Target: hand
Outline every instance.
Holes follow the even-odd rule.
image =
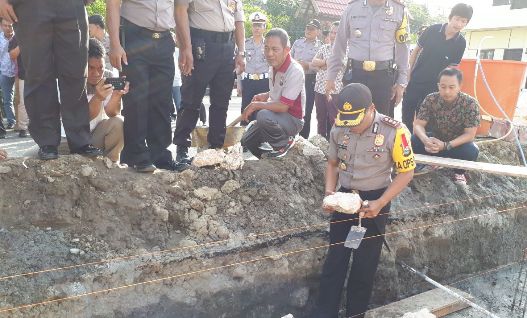
[[[333,80],[326,80],[326,95],[329,101],[331,97],[331,95],[335,92],[336,86],[335,81]]]
[[[360,217],[363,218],[373,218],[377,217],[380,212],[380,210],[385,206],[378,200],[374,200],[372,201],[368,201],[368,204],[361,207],[358,212]]]
[[[428,153],[432,153],[434,154],[440,152],[444,147],[444,143],[440,140],[434,137],[428,137],[424,143],[425,149]]]
[[[111,44],[110,47],[110,51],[109,53],[111,65],[120,71],[122,71],[122,63],[124,63],[124,65],[128,65],[126,52],[119,42],[115,44]]]
[[[104,77],[96,84],[95,89],[95,97],[100,101],[104,101],[107,97],[113,93],[113,85],[111,84],[105,84],[105,79]]]
[[[252,102],[247,106],[242,114],[242,117],[244,121],[248,122],[250,121],[250,117],[254,112],[258,110],[258,104],[262,103],[260,102]]]
[[[8,0],[0,0],[0,17],[1,17],[11,23],[19,22],[13,8],[11,4],[9,4]]]
[[[334,212],[335,211],[331,208],[325,205],[323,201],[322,207],[323,211],[330,214]],[[335,192],[330,191],[326,191],[325,194],[325,196],[333,195]]]
[[[267,93],[261,93],[256,95],[255,95],[252,100],[251,102],[266,102],[267,100]]]
[[[125,88],[124,86],[123,90],[114,90],[113,94],[116,94],[121,96],[126,95],[129,91],[129,84],[130,84],[127,80],[125,83]]]
[[[190,47],[183,50],[180,50],[179,61],[179,67],[182,74],[186,76],[190,76],[194,68],[193,63],[193,61],[192,48]]]
[[[310,69],[309,68],[310,64],[308,62],[300,61],[299,60],[299,64],[303,67],[305,73],[306,72]]]
[[[4,149],[0,149],[0,160],[4,160],[8,157],[7,153]]]
[[[244,72],[245,70],[246,62],[245,57],[241,55],[237,55],[235,59],[235,71],[237,75],[238,75]]]
[[[391,99],[392,101],[395,97],[395,106],[399,105],[399,104],[402,100],[405,89],[404,87],[398,84],[395,84],[392,88],[392,95]]]

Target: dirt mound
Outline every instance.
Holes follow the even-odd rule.
[[[312,144],[301,139],[285,158],[274,160],[247,161],[242,170],[231,171],[221,168],[192,168],[182,173],[160,171],[148,176],[117,167],[102,159],[92,160],[73,155],[46,162],[33,159],[12,159],[0,163],[0,315],[2,309],[174,276],[157,284],[147,285],[4,313],[11,317],[64,317],[79,316],[102,317],[280,317],[290,312],[302,318],[315,300],[319,273],[324,257],[327,234],[327,217],[321,210],[327,141],[317,137]],[[385,253],[379,273],[374,302],[379,305],[421,291],[428,287],[396,268],[394,260],[399,258],[418,267],[429,266],[431,275],[440,280],[472,273],[508,262],[519,255],[521,242],[527,240],[525,209],[505,215],[490,216],[471,223],[443,228],[425,228],[387,238],[394,254]],[[527,189],[525,180],[472,173],[469,188],[461,188],[451,183],[448,169],[415,178],[410,187],[393,203],[390,232],[515,206],[527,200],[527,194],[518,190]],[[482,149],[487,159],[513,160],[514,145],[497,143]],[[5,278],[5,276],[73,265],[75,267],[26,276]],[[433,205],[456,200],[460,202],[450,205]],[[509,229],[508,237],[502,233],[503,227]],[[95,262],[89,266],[74,265]]]

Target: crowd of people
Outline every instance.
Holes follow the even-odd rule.
[[[347,6],[340,20],[326,25],[313,18],[305,25],[305,36],[291,44],[287,31],[280,28],[267,29],[268,18],[261,12],[251,13],[252,37],[245,39],[243,1],[224,0],[204,1],[107,0],[106,22],[100,14],[87,18],[84,6],[92,1],[67,1],[58,9],[54,0],[0,0],[2,31],[0,35],[0,84],[8,127],[0,126],[0,138],[17,125],[21,137],[26,137],[28,131],[39,147],[38,157],[43,160],[57,159],[62,125],[71,152],[91,157],[104,155],[139,172],[152,172],[157,169],[183,171],[191,165],[189,153],[191,133],[203,112],[203,98],[208,89],[210,95],[208,144],[210,148],[223,148],[226,131],[227,112],[235,79],[240,78],[242,101],[242,125],[247,126],[241,141],[242,146],[258,158],[279,158],[286,155],[298,136],[309,137],[312,109],[316,108],[317,132],[330,142],[324,194],[357,191],[364,200],[359,214],[369,239],[353,250],[337,243],[345,241],[348,231],[359,222],[346,214],[333,213],[330,234],[331,245],[322,273],[318,304],[311,317],[337,317],[351,254],[354,255],[347,285],[346,317],[362,317],[367,309],[379,260],[390,201],[407,186],[415,174],[430,170],[429,166],[415,164],[414,153],[476,161],[479,152],[474,140],[480,118],[478,101],[460,91],[463,75],[457,68],[467,43],[461,32],[473,16],[472,7],[462,3],[455,5],[447,22],[424,28],[412,53],[409,47],[409,15],[401,0],[353,0]],[[13,111],[13,87],[17,80],[20,96],[17,121]],[[455,170],[454,181],[467,184],[465,171]],[[402,123],[394,119],[394,109],[402,100]],[[176,157],[166,148],[176,144]],[[175,132],[170,131],[173,116],[176,120]],[[0,160],[8,155],[0,149]]]

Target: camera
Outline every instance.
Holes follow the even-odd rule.
[[[111,84],[115,90],[122,90],[125,88],[126,80],[124,77],[114,77],[116,78],[111,77],[105,79],[105,84]]]

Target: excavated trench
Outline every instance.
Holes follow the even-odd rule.
[[[328,218],[320,209],[327,144],[315,137],[313,144],[301,140],[283,160],[247,161],[241,170],[194,168],[183,173],[159,172],[152,175],[141,175],[113,166],[105,160],[91,160],[77,156],[63,156],[58,160],[46,162],[30,159],[13,159],[0,163],[0,317],[241,317],[281,317],[291,312],[296,317],[308,317],[317,296],[318,278],[326,253]],[[429,276],[443,283],[448,283],[519,260],[527,241],[527,180],[471,172],[469,186],[464,188],[450,182],[450,171],[445,169],[415,178],[410,185],[393,203],[387,239],[392,252],[384,251],[377,275],[372,306],[377,306],[427,290],[430,286],[398,267],[396,261],[401,260],[419,269],[426,269]],[[482,145],[481,161],[518,165],[514,145],[502,141]]]

